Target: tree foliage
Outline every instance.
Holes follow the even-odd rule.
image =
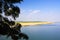
[[[0,0],[0,13],[1,15],[3,11],[6,16],[12,16],[15,20],[15,17],[18,17],[20,13],[20,11],[19,7],[13,5],[16,3],[22,3],[20,2],[24,0]]]
[[[21,32],[21,29],[22,25],[18,23],[15,25],[15,21],[12,21],[11,19],[11,21],[7,18],[1,15],[4,13],[5,16],[12,16],[14,20],[18,17],[19,17],[20,11],[19,7],[14,5],[14,4],[19,3],[20,3],[24,0],[0,0],[0,35],[7,35],[8,38],[10,35],[13,40],[18,40],[20,38],[21,39],[22,38],[28,40],[28,36],[25,34]],[[12,28],[11,28],[14,24],[15,26]]]

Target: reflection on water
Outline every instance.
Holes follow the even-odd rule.
[[[48,25],[43,25],[39,26],[41,25],[30,26],[26,27],[22,27],[22,29],[21,29],[23,33],[25,33],[29,36],[29,40],[60,40],[60,26],[55,24],[56,25],[50,25],[52,24]],[[2,36],[1,38],[0,36],[0,40],[6,40],[4,39],[8,40],[11,40],[10,36],[8,39],[4,36]]]

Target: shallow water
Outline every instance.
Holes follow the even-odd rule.
[[[54,24],[50,24],[42,25],[38,25],[32,26],[22,27],[22,29],[21,29],[23,33],[27,34],[29,36],[29,40],[60,40],[60,23],[56,23]],[[0,36],[0,40],[10,40],[12,39],[10,37],[7,39],[6,36],[2,36],[1,38]]]

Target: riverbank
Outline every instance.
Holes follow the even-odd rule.
[[[19,23],[24,26],[33,25],[45,24],[52,24],[52,22],[16,22]]]

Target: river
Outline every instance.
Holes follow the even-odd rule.
[[[40,25],[36,25],[32,26],[22,27],[21,31],[29,36],[29,40],[60,40],[60,23],[56,23],[54,24],[50,24]],[[0,36],[0,40],[11,40],[10,36],[9,38],[6,38],[6,36]]]

